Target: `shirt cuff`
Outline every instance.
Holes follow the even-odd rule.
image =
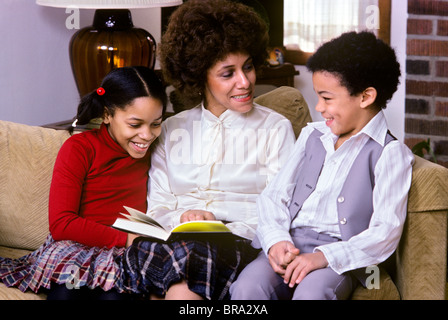
[[[287,233],[283,230],[269,230],[269,232],[262,233],[257,230],[257,235],[261,244],[261,246],[265,253],[267,254],[270,248],[275,244],[282,241],[288,241],[292,243],[294,243],[291,236],[288,231]]]
[[[327,261],[328,262],[327,267],[329,267],[338,274],[340,275],[344,272],[346,271],[342,270],[343,266],[339,263],[338,263],[336,258],[332,255],[329,246],[331,246],[331,243],[327,245],[319,246],[314,249],[314,252],[319,251],[323,253]]]

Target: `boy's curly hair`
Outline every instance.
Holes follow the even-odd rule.
[[[386,104],[392,97],[400,83],[399,79],[401,75],[399,62],[397,60],[395,52],[391,47],[378,38],[371,32],[364,31],[359,33],[353,32],[344,33],[339,37],[332,40],[322,45],[308,61],[307,66],[308,70],[312,72],[326,71],[335,74],[340,78],[341,84],[347,88],[351,95],[355,95],[361,93],[368,87],[374,87],[377,91],[377,97],[374,105],[382,108],[386,108]]]
[[[207,71],[217,62],[225,58],[230,53],[246,53],[253,59],[253,63],[256,68],[263,63],[267,55],[267,47],[269,39],[266,23],[254,10],[242,4],[225,0],[190,0],[178,8],[171,16],[166,30],[159,46],[159,58],[164,78],[167,83],[171,84],[182,93],[184,98],[194,101],[204,90],[206,81]]]

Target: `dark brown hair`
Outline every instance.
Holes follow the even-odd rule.
[[[123,109],[135,99],[141,97],[151,97],[158,100],[162,103],[164,113],[167,105],[167,98],[164,86],[159,78],[153,70],[142,66],[125,67],[114,69],[107,74],[103,80],[100,87],[106,92],[100,96],[95,90],[83,97],[79,103],[76,118],[78,124],[86,124],[93,119],[102,117],[106,107],[113,117],[116,108]],[[69,131],[73,131],[73,127],[69,127]]]
[[[159,57],[165,81],[175,87],[187,100],[196,101],[199,94],[203,92],[205,87],[207,71],[216,63],[232,53],[246,53],[252,58],[255,68],[259,67],[264,61],[266,57],[269,38],[266,24],[262,18],[251,8],[242,4],[225,0],[190,0],[178,8],[171,16],[165,33],[162,38],[159,48]]]
[[[359,94],[369,87],[374,87],[377,91],[377,97],[374,103],[379,107],[386,108],[387,102],[390,100],[397,89],[400,82],[399,79],[401,75],[400,66],[394,50],[388,45],[376,37],[373,33],[364,31],[359,33],[353,32],[345,33],[338,37],[322,45],[308,61],[307,66],[308,70],[312,72],[324,71],[329,72],[339,77],[341,84],[347,88],[351,95]]]

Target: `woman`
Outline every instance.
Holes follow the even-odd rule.
[[[233,232],[247,239],[221,243],[214,241],[179,241],[162,243],[145,240],[137,241],[126,251],[123,275],[123,288],[138,293],[147,293],[167,299],[228,299],[228,289],[244,266],[254,258],[257,251],[250,246],[257,224],[255,202],[258,195],[278,171],[293,146],[295,138],[290,122],[282,116],[267,108],[254,104],[254,89],[256,77],[256,68],[264,62],[268,39],[266,25],[254,11],[244,5],[223,0],[192,1],[185,3],[174,12],[160,45],[160,60],[165,80],[170,83],[188,100],[193,101],[200,97],[203,101],[195,108],[177,114],[164,122],[159,142],[152,158],[152,167],[149,172],[148,214],[169,228],[189,220],[223,220]]]
[[[43,289],[48,293],[48,299],[121,299],[120,292],[115,290],[114,285],[120,274],[119,258],[136,236],[110,227],[120,214],[124,205],[146,210],[147,181],[149,165],[149,147],[160,133],[163,114],[167,100],[164,86],[152,70],[142,67],[127,67],[113,70],[104,79],[100,87],[83,98],[78,107],[77,118],[74,124],[85,124],[95,118],[104,118],[100,128],[73,135],[62,145],[55,163],[50,190],[49,205],[49,225],[51,234],[40,248],[34,252],[17,260],[0,258],[0,279],[8,286],[17,286],[23,291],[28,289],[36,292]]]

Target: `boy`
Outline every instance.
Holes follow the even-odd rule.
[[[366,267],[383,262],[394,252],[400,239],[406,214],[407,196],[410,186],[413,160],[413,156],[409,149],[389,134],[383,110],[399,84],[400,68],[393,49],[368,32],[349,32],[323,45],[309,60],[307,67],[313,74],[313,85],[319,99],[316,108],[326,121],[308,124],[303,130],[289,160],[257,200],[259,223],[255,245],[260,245],[263,250],[257,258],[245,268],[231,289],[232,299],[347,299],[359,283],[365,286]]]

